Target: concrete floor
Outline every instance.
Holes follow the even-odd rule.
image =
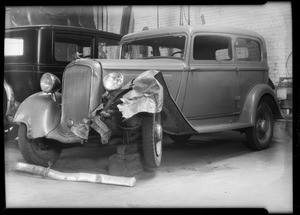
[[[292,137],[286,133],[285,123],[276,123],[272,146],[267,150],[256,152],[250,150],[244,146],[245,136],[236,132],[224,132],[194,136],[184,147],[175,146],[169,138],[165,138],[162,165],[155,171],[147,170],[137,175],[137,183],[135,187],[128,187],[82,182],[70,182],[47,179],[37,176],[13,171],[15,162],[24,162],[15,142],[5,142],[5,180],[7,208],[38,208],[42,207],[51,208],[86,208],[119,207],[123,208],[162,207],[222,208],[259,207],[266,208],[270,213],[277,212],[291,213],[293,209],[292,166]],[[116,146],[99,147],[91,146],[73,148],[64,150],[59,160],[52,168],[59,171],[72,172],[107,173],[108,157],[116,152]]]

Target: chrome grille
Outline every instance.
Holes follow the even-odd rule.
[[[62,111],[61,124],[62,128],[66,131],[67,127],[67,121],[72,120],[76,124],[80,122],[85,117],[88,115],[90,102],[91,82],[92,71],[91,68],[83,65],[75,65],[68,68],[64,73],[62,95],[63,93],[62,100]]]

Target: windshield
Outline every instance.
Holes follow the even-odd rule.
[[[136,59],[159,58],[176,58],[183,59],[184,55],[185,44],[186,38],[184,35],[171,35],[169,36],[164,36],[153,38],[142,39],[138,39],[133,41],[126,42],[122,44],[121,59]]]

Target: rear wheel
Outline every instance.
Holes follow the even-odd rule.
[[[257,111],[255,120],[255,124],[253,127],[246,129],[246,135],[248,140],[246,144],[248,147],[254,150],[262,150],[268,148],[270,145],[273,134],[274,126],[274,122],[272,110],[271,110],[269,104],[263,101],[259,104]]]
[[[160,166],[162,157],[163,132],[161,124],[161,115],[160,113],[157,113],[153,114],[145,114],[143,117],[142,133],[142,137],[143,153],[146,166],[151,168],[155,168],[159,166]]]
[[[27,136],[27,129],[26,125],[22,123],[19,127],[18,138],[18,144],[21,151],[21,153],[23,157],[28,163],[42,166],[47,167],[52,164],[54,164],[61,154],[62,148],[60,143],[54,140],[44,138],[28,139]]]

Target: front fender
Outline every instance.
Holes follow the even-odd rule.
[[[61,114],[60,107],[60,103],[55,101],[52,94],[48,94],[43,92],[38,93],[34,94],[23,101],[17,111],[14,118],[14,122],[18,124],[22,123],[26,124],[27,128],[27,134],[28,138],[33,138],[44,137],[58,125],[60,118]]]
[[[264,98],[268,98],[268,101],[272,111],[273,111],[274,117],[274,118],[278,119],[282,119],[283,117],[276,99],[275,94],[271,87],[265,84],[256,84],[250,91],[244,104],[243,107],[242,111],[240,115],[240,121],[245,123],[249,123],[254,126],[257,108],[260,101]]]
[[[158,94],[157,98],[161,98],[157,101],[161,100],[161,102],[154,102],[157,103],[161,103],[162,107],[156,109],[152,107],[150,108],[148,103],[143,100],[138,101],[136,100],[132,100],[132,109],[128,108],[127,104],[118,105],[119,111],[122,106],[123,112],[128,111],[130,114],[129,118],[134,115],[137,114],[140,107],[144,107],[142,112],[148,112],[152,113],[161,111],[162,115],[162,124],[164,132],[171,134],[175,134],[179,135],[197,133],[197,131],[192,127],[178,107],[172,97],[168,89],[163,76],[161,72],[156,73],[147,74],[150,76],[154,75],[154,78],[158,81],[162,88],[163,93]],[[125,89],[130,90],[124,95],[129,95],[133,97],[139,93],[140,88],[134,92],[132,90],[128,89],[131,82],[124,86],[123,90]],[[145,89],[151,89],[151,87],[146,84],[152,83],[150,82],[144,82],[141,86]],[[113,100],[117,100],[120,96],[116,96]],[[134,110],[134,113],[129,111]],[[121,99],[125,97],[120,93],[123,97]],[[148,111],[149,108],[151,111]],[[162,98],[159,97],[162,96]],[[156,105],[159,106],[161,105]]]

